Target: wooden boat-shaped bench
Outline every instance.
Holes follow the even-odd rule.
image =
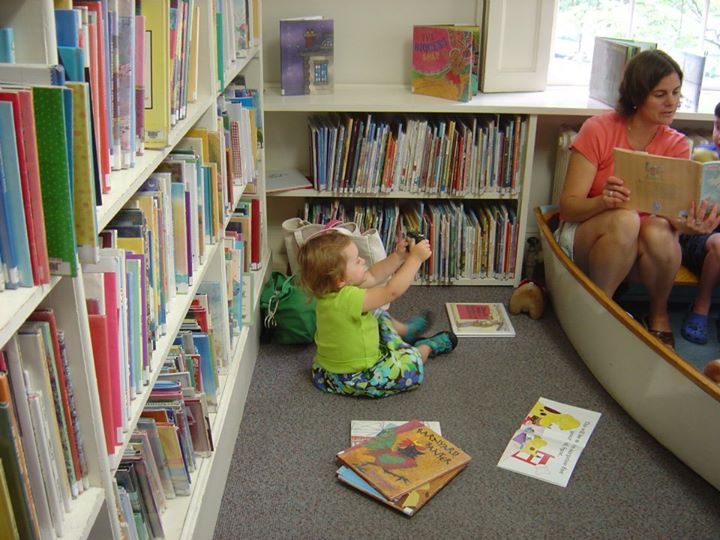
[[[566,256],[553,237],[559,219],[557,207],[535,208],[535,215],[540,231],[547,288],[558,320],[579,355],[595,377],[624,410],[658,441],[712,485],[720,491],[720,387],[652,336],[620,306],[605,294]],[[680,277],[692,284],[692,275]]]

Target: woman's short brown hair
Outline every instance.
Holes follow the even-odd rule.
[[[298,253],[298,261],[300,268],[300,283],[309,290],[314,296],[319,297],[339,290],[339,283],[343,280],[347,262],[343,251],[352,241],[350,237],[333,231],[329,231],[311,239],[301,247]]]
[[[643,51],[634,56],[626,66],[623,75],[619,88],[619,98],[615,110],[624,117],[630,117],[663,78],[676,72],[682,84],[683,72],[675,60],[662,50],[655,49]]]

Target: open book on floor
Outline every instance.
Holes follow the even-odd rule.
[[[580,456],[601,415],[600,413],[564,404],[540,397],[509,442],[498,463],[499,467],[530,476],[565,488]]]
[[[337,472],[339,480],[409,516],[413,514],[463,469],[470,460],[470,456],[420,421],[415,420],[383,430],[376,436],[338,453],[337,458],[342,465]]]
[[[505,307],[502,303],[484,303],[478,302],[464,303],[446,302],[446,309],[453,332],[459,337],[515,337],[515,331]]]

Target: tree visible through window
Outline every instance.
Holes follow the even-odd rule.
[[[553,46],[548,75],[548,84],[586,85],[589,81],[594,41],[596,36],[632,39],[657,43],[657,47],[667,52],[681,64],[683,51],[707,55],[704,78],[702,85],[703,89],[720,89],[720,0],[558,0]]]

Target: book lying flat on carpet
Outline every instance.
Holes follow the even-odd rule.
[[[498,463],[499,467],[529,476],[564,487],[566,486],[581,454],[601,415],[597,412],[557,402],[540,397],[509,442]]]
[[[351,446],[355,446],[376,436],[386,429],[391,429],[407,423],[407,420],[400,421],[388,420],[351,420]],[[441,435],[440,423],[436,421],[422,421],[422,423],[437,433]]]
[[[412,516],[423,506],[453,478],[463,470],[464,466],[459,467],[447,473],[421,485],[395,501],[390,500],[381,493],[349,467],[343,465],[336,472],[337,478],[343,483],[408,516]],[[351,445],[355,446],[379,435],[386,430],[391,430],[407,423],[406,421],[392,421],[352,420],[351,425]],[[441,431],[439,421],[424,421],[422,423],[440,435]]]
[[[516,333],[503,303],[462,303],[446,302],[446,309],[453,332],[459,337],[514,337]]]
[[[439,477],[463,467],[471,460],[470,456],[446,439],[416,419],[405,424],[383,431],[377,436],[340,452],[336,456],[340,463],[350,468],[384,496],[397,504],[402,497]]]

